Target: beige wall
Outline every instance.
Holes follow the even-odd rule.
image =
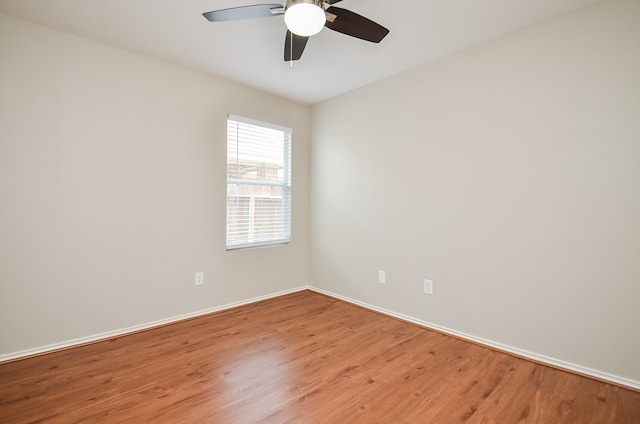
[[[558,363],[568,364],[640,386],[640,20],[640,1],[612,0],[526,29],[316,105],[312,115],[311,283],[320,289]],[[422,293],[423,278],[434,279],[434,296]],[[387,284],[377,284],[378,270],[386,270]]]
[[[186,69],[23,22],[0,15],[0,356],[157,321],[308,285],[308,187],[310,108]],[[225,252],[226,142],[226,116],[230,113],[294,128],[293,241],[289,247],[230,252]],[[205,286],[194,287],[194,272],[205,271]]]

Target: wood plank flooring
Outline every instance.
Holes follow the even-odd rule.
[[[446,423],[569,423],[573,424],[640,423],[640,393],[540,365],[391,318],[309,291],[304,291],[199,318],[93,344],[0,365],[0,423],[227,423]]]

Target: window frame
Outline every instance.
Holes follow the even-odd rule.
[[[225,242],[227,251],[265,247],[275,247],[291,244],[292,174],[292,149],[293,129],[236,115],[229,114],[227,120],[226,154],[227,158],[226,220]],[[244,125],[251,126],[265,130],[265,133],[272,131],[281,132],[283,137],[282,163],[282,182],[267,181],[237,178],[232,178],[228,168],[235,163],[230,160],[230,143],[236,143],[236,155],[235,166],[239,167],[235,176],[239,177],[240,164],[239,153],[242,142],[240,127]],[[280,225],[278,233],[268,237],[260,237],[255,235],[256,229],[255,222],[249,218],[247,237],[240,241],[237,237],[230,238],[230,224],[236,222],[240,215],[230,213],[230,201],[231,197],[240,198],[237,194],[239,186],[247,186],[277,188],[281,189],[280,202]],[[247,195],[252,209],[257,196]],[[269,158],[263,157],[264,161],[257,161],[256,163],[269,163]],[[236,132],[232,135],[230,129],[236,125]],[[232,193],[230,187],[236,186],[236,193]],[[256,141],[251,142],[245,141],[248,145]],[[262,199],[269,199],[263,195]],[[242,231],[238,231],[237,236]]]

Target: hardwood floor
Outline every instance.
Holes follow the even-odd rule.
[[[540,423],[640,423],[640,393],[547,367],[434,332],[315,293],[304,291],[219,313],[85,346],[0,365],[0,423],[86,423],[90,422],[127,423]]]

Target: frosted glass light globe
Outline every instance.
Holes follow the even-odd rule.
[[[311,0],[309,1],[289,1],[284,17],[287,28],[293,33],[300,36],[311,36],[320,32],[326,22],[326,16],[324,10],[320,7],[316,1]]]

